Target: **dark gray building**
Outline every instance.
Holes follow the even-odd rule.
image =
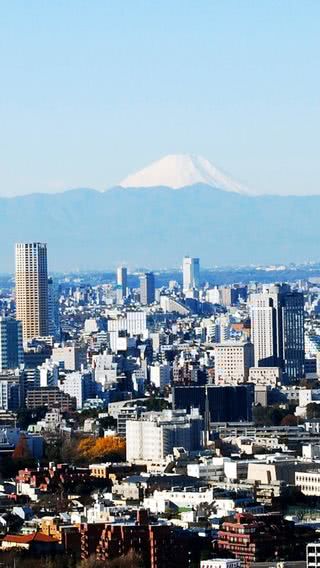
[[[18,368],[24,361],[22,327],[21,322],[9,317],[0,317],[0,372],[5,370]]]
[[[188,413],[193,408],[198,408],[202,416],[205,417],[206,407],[208,408],[210,422],[252,421],[252,407],[254,400],[254,384],[245,384],[247,385],[227,386],[208,385],[200,386],[174,386],[172,390],[173,402],[173,407],[175,410],[180,409],[186,409]]]
[[[147,305],[152,304],[155,300],[155,280],[153,272],[148,272],[140,276],[140,303],[143,305]]]

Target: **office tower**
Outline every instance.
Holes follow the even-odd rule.
[[[10,369],[14,369],[23,364],[24,358],[23,350],[22,327],[21,322],[11,318],[0,317],[0,372]]]
[[[284,379],[295,380],[304,376],[304,298],[302,293],[290,290],[288,285],[275,285],[263,289],[262,293],[255,293],[250,297],[251,313],[252,341],[254,345],[255,367],[280,367],[284,374]]]
[[[48,336],[49,329],[48,320],[48,285],[47,262],[47,248],[46,244],[40,243],[20,243],[16,245],[16,318],[22,322],[23,332],[23,339],[26,340],[38,337]]]
[[[200,263],[199,258],[184,257],[183,262],[183,291],[191,290],[199,287],[200,281]]]
[[[54,337],[54,339],[59,340],[60,338],[60,318],[59,313],[58,292],[57,287],[54,282],[51,276],[48,280],[48,334]]]
[[[116,289],[117,295],[117,304],[119,304],[123,302],[127,295],[127,268],[123,266],[121,266],[117,268],[117,291]]]
[[[140,276],[140,303],[143,305],[147,305],[152,304],[155,300],[155,282],[154,275],[151,271]]]

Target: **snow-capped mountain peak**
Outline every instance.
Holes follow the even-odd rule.
[[[250,192],[243,186],[235,181],[219,170],[206,159],[200,156],[184,154],[169,155],[152,163],[148,166],[137,172],[128,176],[119,183],[120,186],[125,188],[154,187],[164,186],[169,188],[176,189],[201,183],[226,191],[247,194]]]

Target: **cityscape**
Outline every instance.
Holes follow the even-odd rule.
[[[0,568],[320,568],[320,163],[319,156],[320,104],[320,0],[69,0],[65,1],[15,0],[1,3],[0,46]]]
[[[15,252],[15,278],[8,277],[0,293],[0,407],[1,535],[0,560],[4,566],[11,566],[13,561],[27,565],[28,558],[59,566],[112,566],[248,568],[281,565],[314,568],[317,560],[317,533],[320,522],[320,287],[318,277],[294,279],[295,270],[289,283],[254,281],[219,285],[203,280],[200,258],[185,256],[174,280],[164,273],[150,271],[131,274],[123,264],[106,279],[88,274],[50,276],[50,250],[45,242],[16,243]]]

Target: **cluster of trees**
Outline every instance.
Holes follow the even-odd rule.
[[[283,408],[276,405],[272,406],[268,406],[264,407],[260,405],[258,405],[253,408],[253,420],[256,425],[263,426],[277,426],[281,425],[286,426],[293,426],[297,425],[297,418],[294,414],[294,408]]]
[[[45,456],[47,461],[63,462],[66,461],[73,463],[84,465],[93,461],[123,461],[125,458],[125,440],[119,436],[95,437],[91,436],[71,437],[61,435],[59,440],[46,440],[45,451]]]
[[[112,560],[106,561],[100,561],[93,557],[80,561],[75,560],[72,556],[61,555],[61,554],[55,556],[35,558],[25,553],[19,553],[11,551],[13,552],[0,553],[0,565],[6,568],[14,566],[17,568],[34,568],[35,562],[38,568],[144,568],[144,565],[140,556],[133,551],[129,551],[126,555],[121,556]]]
[[[144,568],[144,564],[140,555],[139,555],[133,551],[129,551],[126,555],[121,556],[112,560],[106,561],[100,561],[92,557],[88,559],[84,560],[80,563],[79,568]]]
[[[168,401],[163,398],[156,396],[149,396],[151,397],[145,400],[144,400],[142,404],[146,407],[148,411],[154,411],[158,412],[166,409],[170,409],[171,405]]]
[[[47,407],[41,407],[34,409],[29,409],[22,407],[17,411],[17,425],[23,430],[27,430],[28,426],[32,424],[36,424],[36,422],[44,418],[47,411]]]
[[[320,417],[320,404],[314,403],[309,403],[306,408],[306,417],[309,419],[319,419]]]
[[[27,439],[25,435],[21,434],[16,446],[11,456],[2,457],[0,464],[0,472],[4,478],[9,478],[14,477],[17,473],[19,469],[30,467],[34,467],[36,464],[36,460],[32,456],[29,449]]]
[[[96,461],[107,459],[108,460],[114,460],[119,459],[121,462],[125,457],[125,452],[126,448],[124,439],[118,436],[97,437],[99,438],[88,436],[80,439],[77,445],[76,454],[78,459],[85,462]]]

